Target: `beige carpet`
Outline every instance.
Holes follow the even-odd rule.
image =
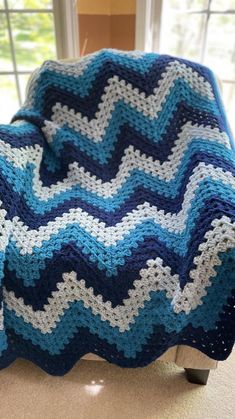
[[[153,419],[157,418],[164,419],[235,419],[235,414],[235,351],[227,361],[219,363],[219,369],[211,371],[207,386],[200,386],[188,383],[182,370],[172,364],[157,362],[143,369],[123,369],[98,361],[80,361],[65,377],[51,377],[29,362],[19,360],[7,369],[0,371],[0,419],[7,419],[74,419]]]

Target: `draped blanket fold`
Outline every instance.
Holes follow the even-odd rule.
[[[4,368],[18,357],[29,359],[51,374],[64,375],[85,353],[92,352],[122,367],[137,367],[147,365],[172,346],[183,344],[196,348],[215,360],[225,360],[232,351],[235,333],[235,158],[233,141],[215,78],[211,70],[201,65],[175,57],[150,53],[102,50],[71,63],[47,61],[31,77],[25,102],[10,124],[0,126],[0,368]]]

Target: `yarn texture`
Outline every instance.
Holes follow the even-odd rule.
[[[119,366],[138,367],[147,365],[173,346],[183,344],[196,348],[215,360],[225,360],[232,351],[235,334],[235,161],[234,144],[214,75],[207,67],[177,57],[132,51],[102,50],[71,63],[47,61],[33,75],[29,84],[25,103],[9,124],[0,127],[0,368],[5,368],[18,357],[29,359],[52,375],[64,375],[86,353],[92,352]]]

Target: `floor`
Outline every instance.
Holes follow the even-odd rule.
[[[0,371],[0,419],[7,419],[116,419],[153,419],[157,418],[192,419],[234,419],[235,405],[235,382],[234,378],[235,366],[235,351],[227,361],[219,363],[219,368],[211,373],[206,387],[187,383],[183,370],[169,363],[157,362],[143,369],[122,369],[101,361],[80,361],[65,377],[51,377],[29,362],[22,360],[18,360],[7,369]]]

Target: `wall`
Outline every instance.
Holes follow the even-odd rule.
[[[77,5],[79,24],[80,49],[81,55],[84,55],[102,48],[115,48],[125,50],[132,50],[135,46],[135,12],[136,8],[135,4],[135,0],[78,0]]]

